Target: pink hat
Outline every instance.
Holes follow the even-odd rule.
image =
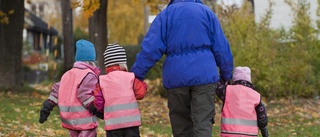
[[[245,67],[239,66],[235,68],[234,71],[233,77],[233,81],[244,80],[249,82],[252,83],[251,80],[251,71],[249,67],[243,66]]]

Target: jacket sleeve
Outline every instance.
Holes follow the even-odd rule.
[[[84,107],[89,108],[90,108],[91,105],[93,105],[94,97],[94,93],[93,93],[96,88],[96,84],[98,83],[98,79],[94,74],[90,73],[87,74],[89,75],[86,75],[82,81],[82,82],[79,86],[77,90],[77,97]]]
[[[223,84],[219,82],[218,81],[217,86],[216,94],[220,100],[224,103],[225,102],[226,90],[226,85]]]
[[[233,61],[233,57],[228,40],[227,39],[225,36],[220,24],[220,23],[217,17],[213,13],[212,26],[212,36],[213,34],[212,41],[211,41],[213,46],[212,48],[215,59],[218,67],[219,67],[220,71],[221,78],[222,78],[226,81],[228,81],[232,79],[232,73],[234,66]]]
[[[138,80],[140,79],[135,78],[133,87],[135,96],[137,100],[142,100],[146,94],[147,88],[147,86],[145,82]]]
[[[58,82],[54,84],[53,83],[50,94],[48,98],[50,103],[53,105],[57,105],[58,103],[58,95],[60,84],[60,82]]]
[[[103,113],[104,112],[103,108],[104,110],[104,104],[105,100],[104,100],[102,92],[99,84],[96,84],[96,88],[94,92],[94,98],[95,96],[94,103],[94,104],[96,108],[98,111]]]
[[[268,124],[268,117],[266,111],[265,106],[260,100],[260,102],[255,108],[257,115],[258,125],[259,129],[261,129],[265,128]]]
[[[153,66],[158,60],[160,60],[166,50],[166,45],[165,47],[164,39],[166,31],[165,26],[166,26],[165,21],[163,21],[164,16],[160,13],[155,19],[152,23],[150,27],[148,32],[142,41],[141,50],[136,56],[136,60],[133,65],[130,71],[134,73],[136,77],[137,78],[142,81],[143,81],[146,74]]]

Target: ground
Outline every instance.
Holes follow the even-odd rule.
[[[50,84],[46,85],[35,85],[33,90],[29,88],[22,92],[12,91],[8,90],[4,91],[0,91],[0,137],[14,137],[45,136],[69,136],[67,131],[60,126],[59,111],[56,107],[50,115],[48,119],[43,125],[38,122],[39,117],[39,113],[43,100],[47,99],[50,89]],[[276,99],[270,100],[264,99],[263,101],[266,105],[267,111],[269,118],[269,123],[268,128],[270,136],[277,137],[313,137],[320,136],[320,111],[319,113],[320,103],[319,99]],[[142,116],[142,125],[140,129],[142,137],[171,137],[170,121],[168,115],[167,100],[159,95],[155,92],[158,82],[151,81],[147,81],[149,90],[145,98],[139,102],[138,101]],[[217,115],[215,117],[216,122],[213,127],[213,136],[218,136],[219,134],[221,102],[217,101],[216,106]],[[106,136],[103,127],[103,121],[99,120],[98,137]],[[44,92],[40,92],[34,89],[38,89]]]

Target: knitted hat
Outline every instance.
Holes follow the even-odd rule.
[[[244,67],[239,66],[235,68],[234,71],[233,77],[233,81],[243,80],[247,81],[251,83],[251,71],[249,67],[244,66]]]
[[[126,63],[127,63],[127,59],[125,51],[125,49],[118,44],[116,43],[112,44],[109,44],[106,49],[103,55],[104,55],[104,61],[105,67],[106,67],[117,64]]]
[[[96,54],[94,45],[90,42],[86,40],[81,39],[76,42],[76,51],[75,60],[78,61],[95,61],[96,59]]]

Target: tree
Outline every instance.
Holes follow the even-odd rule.
[[[140,44],[138,39],[139,35],[141,38],[144,34],[144,3],[140,1],[136,1],[136,2],[129,0],[131,1],[125,0],[119,0],[115,1],[109,1],[108,6],[108,18],[110,19],[107,24],[108,28],[108,39],[109,43],[117,42],[121,45],[133,45]]]
[[[64,72],[72,68],[72,67],[74,60],[74,53],[75,47],[73,41],[73,29],[72,18],[73,20],[72,14],[72,10],[70,0],[61,0],[62,17],[63,25],[63,36],[64,54]]]
[[[82,30],[81,31],[86,33],[87,36],[88,34],[89,19],[86,17],[84,15],[83,11],[80,10],[80,11],[75,12],[74,16],[73,17],[73,28],[75,32],[78,29]],[[75,35],[77,34],[75,33],[74,33]]]
[[[99,62],[99,66],[103,71],[104,65],[103,61],[104,63],[103,55],[105,48],[108,42],[107,41],[107,33],[106,35],[107,29],[107,8],[108,0],[100,0],[100,8],[97,9],[89,19],[89,40],[95,45],[97,57],[97,61]]]
[[[46,5],[46,7],[44,11],[46,13],[44,13],[45,15],[43,19],[50,24],[50,26],[54,27],[60,34],[62,31],[62,26],[63,28],[62,22],[62,18],[61,14],[62,16],[61,4],[59,0],[55,0],[53,1],[45,1]],[[50,10],[46,9],[48,8],[52,10]],[[55,9],[54,11],[51,9]]]
[[[24,0],[0,0],[0,21],[4,17],[6,21],[1,23],[0,24],[0,65],[1,63],[0,70],[0,87],[11,88],[17,86],[22,86],[21,67],[21,55],[23,40],[22,34],[24,21]]]

